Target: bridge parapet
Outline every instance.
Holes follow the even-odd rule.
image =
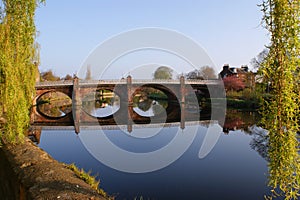
[[[201,85],[199,84],[208,85],[218,85],[224,83],[220,80],[191,80],[187,79],[185,82],[186,84],[193,85],[199,85],[197,84]]]
[[[114,85],[121,84],[127,84],[127,83],[126,79],[121,79],[119,80],[79,80],[79,86],[88,86],[106,84],[116,84]],[[132,79],[132,84],[177,84],[175,85],[180,84],[180,80],[168,79]],[[73,81],[71,80],[67,80],[65,81],[52,81],[40,82],[36,83],[36,88],[45,87],[58,86],[68,86],[73,85]],[[187,79],[186,81],[185,79],[185,84],[194,85],[217,85],[221,83],[221,81],[219,80],[191,80]]]
[[[36,88],[40,87],[51,86],[69,86],[73,85],[73,80],[68,80],[64,81],[53,81],[37,82],[36,84]]]

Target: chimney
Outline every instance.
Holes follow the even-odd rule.
[[[245,65],[240,68],[242,68],[244,72],[248,72],[249,69],[247,65]]]
[[[224,64],[223,69],[224,70],[229,70],[229,64]]]

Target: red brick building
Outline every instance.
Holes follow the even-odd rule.
[[[234,67],[230,67],[229,64],[225,64],[223,67],[223,69],[219,74],[219,78],[223,79],[224,78],[229,76],[233,76],[238,78],[242,80],[245,83],[246,87],[251,88],[255,86],[255,81],[256,73],[249,71],[249,69],[247,65],[242,66],[239,68]]]

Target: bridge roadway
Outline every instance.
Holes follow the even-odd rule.
[[[68,81],[40,82],[36,84],[36,95],[33,101],[33,105],[37,105],[40,97],[49,92],[60,92],[65,94],[72,99],[72,112],[63,117],[55,118],[47,116],[40,112],[37,106],[33,106],[31,113],[31,125],[47,123],[57,124],[72,124],[75,128],[75,132],[79,133],[80,124],[88,123],[95,120],[95,117],[90,116],[81,109],[82,105],[82,99],[88,94],[97,90],[107,90],[114,91],[120,98],[121,103],[119,111],[112,116],[105,119],[97,118],[97,121],[105,124],[108,119],[113,117],[119,119],[121,119],[128,124],[132,124],[132,119],[142,122],[143,120],[150,121],[144,117],[140,116],[133,111],[133,98],[136,92],[140,91],[145,87],[149,87],[157,89],[163,92],[167,95],[169,102],[177,102],[179,106],[179,110],[169,105],[166,110],[167,114],[176,112],[181,114],[178,118],[183,119],[180,121],[185,121],[185,112],[180,112],[185,109],[186,95],[193,93],[193,94],[197,93],[209,98],[211,93],[214,92],[218,93],[221,84],[221,80],[185,80],[183,76],[178,80],[142,80],[132,79],[130,75],[126,79],[116,80],[80,80],[76,77],[72,80]]]

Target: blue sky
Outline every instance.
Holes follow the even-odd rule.
[[[39,32],[38,41],[41,46],[41,62],[40,71],[51,69],[58,75],[73,74],[78,72],[82,64],[93,49],[106,40],[117,34],[137,28],[152,27],[175,30],[186,36],[191,38],[203,47],[214,63],[214,68],[218,73],[221,69],[223,64],[227,63],[233,66],[249,65],[250,60],[260,52],[268,44],[269,38],[266,31],[260,26],[262,15],[260,8],[256,5],[261,3],[261,0],[150,0],[96,0],[76,1],[66,0],[62,1],[54,0],[48,0],[45,5],[40,5],[36,13],[36,24]],[[117,76],[126,73],[129,69],[122,68]],[[170,60],[170,65],[177,65],[172,61]],[[168,64],[166,60],[164,64]]]

